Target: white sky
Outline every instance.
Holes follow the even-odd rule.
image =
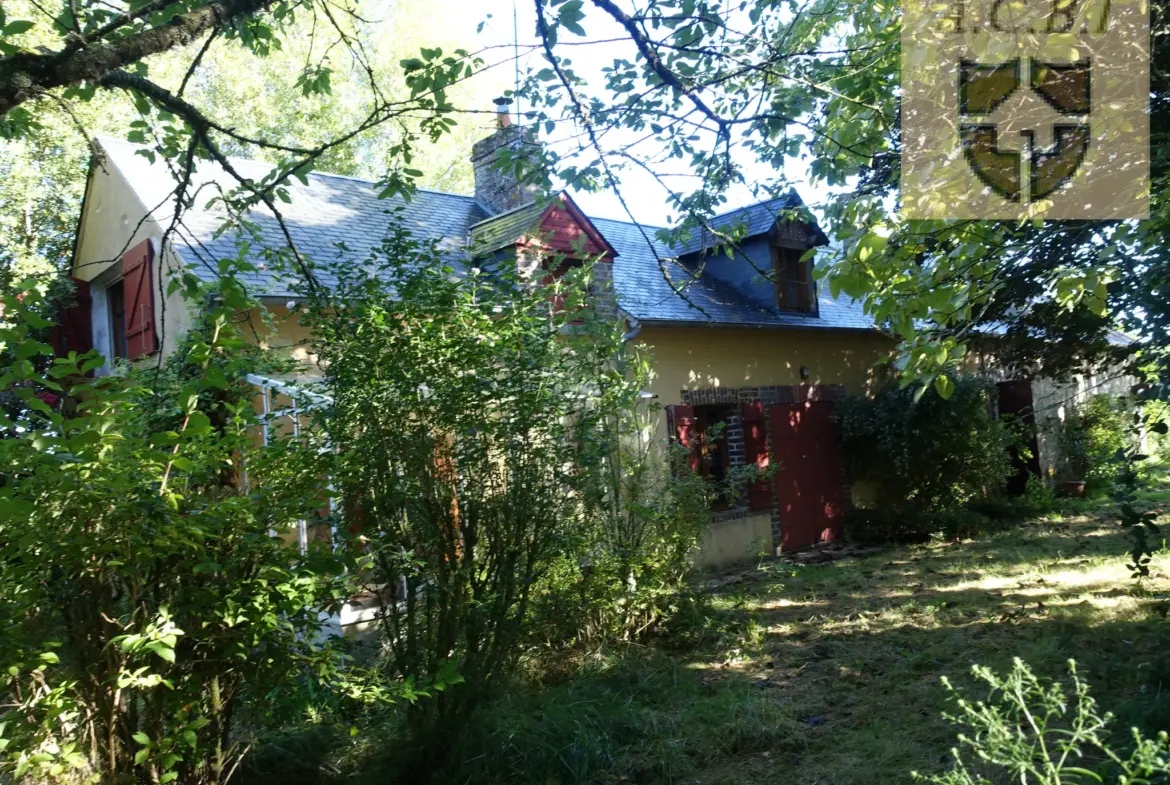
[[[487,47],[502,47],[484,56],[489,63],[512,59],[514,15],[522,49],[521,69],[541,70],[547,64],[537,49],[526,55],[523,47],[539,43],[535,31],[535,8],[531,0],[430,0],[436,6],[436,16],[458,28],[450,31],[467,40],[465,48],[474,51]],[[573,68],[589,82],[595,92],[601,88],[600,69],[618,56],[634,61],[637,53],[631,43],[583,43],[623,37],[624,30],[600,11],[586,7],[585,28],[589,39],[583,39],[563,30],[558,53],[563,57],[571,57]],[[636,220],[647,224],[664,225],[669,212],[663,187],[645,172],[629,166],[620,173],[623,198]],[[615,194],[607,192],[594,194],[573,194],[587,214],[628,221],[629,215]],[[786,168],[786,173],[806,203],[815,208],[830,192],[823,186],[815,187],[808,183],[804,164],[792,161]],[[750,188],[741,186],[730,192],[727,210],[760,201]],[[759,180],[770,180],[776,175],[771,168],[744,161],[745,171],[750,181],[753,170]],[[693,183],[675,176],[675,187],[685,193],[693,189]],[[687,175],[685,163],[672,162],[675,175]],[[498,66],[507,72],[506,83],[513,83],[511,62]],[[493,95],[484,95],[482,109],[491,109]],[[613,145],[623,141],[612,135],[609,140]],[[485,22],[482,32],[476,33],[479,22]],[[662,167],[654,167],[662,175]]]

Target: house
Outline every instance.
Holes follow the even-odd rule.
[[[476,180],[473,197],[420,190],[411,201],[378,199],[375,184],[349,177],[315,173],[289,187],[290,202],[280,207],[298,250],[319,262],[337,258],[343,242],[350,258],[363,258],[381,239],[390,220],[400,221],[420,237],[438,239],[444,251],[460,262],[503,255],[530,262],[549,249],[597,256],[598,303],[626,322],[630,339],[647,346],[656,375],[651,391],[665,408],[661,434],[675,436],[692,449],[694,466],[719,477],[736,465],[780,463],[775,475],[719,509],[703,546],[702,561],[711,568],[838,537],[847,495],[831,419],[834,403],[847,393],[864,393],[873,384],[875,364],[894,349],[893,339],[875,328],[858,303],[830,296],[817,282],[803,252],[826,241],[816,224],[788,220],[786,210],[802,206],[796,193],[720,215],[685,245],[668,247],[651,227],[585,215],[567,193],[542,201],[492,165],[500,148],[525,144],[518,128],[503,122],[471,151]],[[237,256],[235,238],[215,235],[223,215],[205,205],[219,189],[235,185],[221,169],[203,165],[191,181],[198,194],[165,248],[159,245],[173,217],[173,177],[162,161],[152,162],[125,141],[96,140],[71,272],[78,283],[78,306],[63,315],[61,349],[96,347],[106,358],[134,360],[172,352],[194,316],[183,301],[165,287],[170,273],[187,266],[202,276],[215,276],[217,259]],[[291,315],[297,295],[291,276],[265,269],[261,248],[286,245],[277,221],[258,210],[251,216],[261,237],[247,252],[260,271],[244,278],[279,324],[276,334],[259,338],[301,360],[307,377],[317,372],[305,332]],[[259,179],[271,169],[267,164],[240,160],[232,164],[243,176]],[[734,254],[718,247],[728,232],[737,233]],[[775,283],[760,276],[772,270]],[[320,283],[331,285],[327,269]]]

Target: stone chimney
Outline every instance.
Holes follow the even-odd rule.
[[[534,185],[521,185],[512,173],[497,168],[498,152],[504,148],[519,151],[528,145],[535,153],[535,143],[523,133],[520,127],[513,123],[506,106],[501,107],[497,115],[497,128],[492,134],[473,145],[471,157],[474,174],[476,200],[496,215],[535,202],[537,190]]]

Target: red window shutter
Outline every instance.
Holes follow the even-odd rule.
[[[92,328],[92,303],[89,282],[75,278],[71,278],[74,288],[74,306],[60,310],[57,321],[52,331],[52,342],[55,355],[65,357],[72,351],[82,354],[93,349]]]
[[[689,452],[688,464],[692,470],[699,471],[700,440],[693,407],[682,405],[666,406],[668,430],[674,442],[687,448]]]
[[[152,354],[158,350],[157,333],[154,312],[154,288],[151,273],[152,269],[153,249],[150,240],[145,240],[123,255],[122,267],[125,304],[125,337],[127,349],[127,358],[133,360],[145,355]]]
[[[741,408],[744,431],[745,455],[748,465],[754,465],[762,471],[769,467],[769,456],[767,446],[766,424],[763,404],[759,402],[744,403]],[[764,479],[752,484],[748,490],[750,508],[754,510],[771,508],[772,499],[768,480]]]

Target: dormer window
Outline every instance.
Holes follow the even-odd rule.
[[[812,261],[800,259],[806,251],[773,244],[772,253],[777,307],[785,311],[816,314],[817,302],[815,295],[815,284],[812,274]]]

